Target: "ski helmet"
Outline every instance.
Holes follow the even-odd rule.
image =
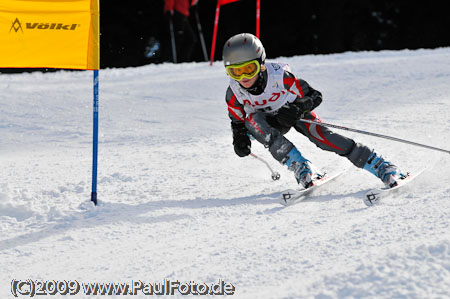
[[[242,63],[247,61],[254,60],[258,60],[260,64],[264,63],[266,56],[265,50],[261,42],[257,37],[252,34],[248,33],[242,33],[232,36],[225,44],[223,50],[223,60],[225,66]]]

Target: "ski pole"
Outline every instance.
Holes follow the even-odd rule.
[[[262,158],[252,153],[250,153],[251,156],[257,159],[265,164],[269,169],[272,173],[272,180],[279,180],[280,178],[280,174],[278,172],[274,172],[273,170],[267,162]]]
[[[169,23],[171,39],[172,52],[173,58],[173,63],[177,63],[177,57],[176,50],[175,37],[173,21],[173,17],[171,14],[169,17]]]
[[[195,8],[195,15],[197,26],[199,36],[205,61],[208,61],[208,56],[205,43],[201,25],[198,10],[198,5],[196,5]]]
[[[343,130],[354,132],[358,133],[377,137],[391,140],[416,146],[443,152],[448,153],[450,154],[450,150],[447,150],[435,147],[422,144],[402,139],[385,135],[374,133],[369,132],[337,125],[310,120],[304,119],[300,119],[300,121],[307,123],[319,125],[319,126],[330,127]]]

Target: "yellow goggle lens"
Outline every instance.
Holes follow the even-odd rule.
[[[226,67],[227,74],[233,79],[239,81],[243,79],[244,77],[248,79],[252,79],[253,78],[259,73],[260,69],[260,65],[258,61],[257,60],[253,60],[240,64],[238,64],[227,66]]]

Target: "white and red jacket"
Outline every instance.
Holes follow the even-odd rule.
[[[264,90],[261,94],[257,95],[252,94],[241,86],[238,82],[230,78],[230,84],[226,96],[226,100],[230,117],[233,122],[244,122],[246,117],[255,112],[265,112],[271,114],[275,114],[277,110],[288,102],[291,103],[297,98],[309,93],[312,89],[306,81],[296,78],[290,71],[290,67],[286,64],[269,62],[265,64],[266,68],[266,82]]]

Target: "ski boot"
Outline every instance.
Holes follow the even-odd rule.
[[[304,158],[298,150],[294,147],[287,155],[287,160],[285,163],[288,167],[289,170],[293,171],[298,184],[302,185],[304,189],[311,188],[314,184],[314,179],[321,176],[318,174],[313,172],[312,167],[310,161]]]
[[[385,160],[380,156],[379,157],[376,153],[372,153],[364,166],[364,169],[375,175],[377,177],[381,179],[387,188],[392,188],[398,185],[398,181],[405,178],[407,175],[402,174],[398,167],[390,162]]]

